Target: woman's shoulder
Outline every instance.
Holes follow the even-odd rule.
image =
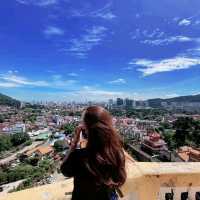
[[[80,148],[76,149],[73,151],[74,156],[81,156],[79,157],[83,156],[87,156],[88,154],[88,150],[85,148],[81,148],[79,149]]]

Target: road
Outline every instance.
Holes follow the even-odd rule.
[[[30,146],[27,146],[20,150],[14,153],[10,156],[6,158],[0,160],[0,165],[3,165],[8,163],[11,162],[11,161],[16,159],[18,154],[21,154],[33,148],[34,148],[39,145],[43,143],[42,141],[35,141],[37,142],[33,142]]]
[[[4,196],[6,196],[9,191],[18,187],[24,180],[21,180],[7,184],[0,186],[4,189],[2,190],[4,191],[0,192],[0,198]]]

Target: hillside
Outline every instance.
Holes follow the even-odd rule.
[[[196,95],[183,96],[177,97],[165,99],[158,98],[156,99],[149,99],[148,102],[150,107],[154,107],[156,108],[161,107],[161,103],[164,102],[170,103],[172,102],[176,102],[180,103],[187,102],[189,103],[194,102],[200,102],[200,94]]]
[[[20,101],[14,99],[8,96],[4,95],[0,93],[0,105],[6,105],[10,106],[19,107],[20,105]]]

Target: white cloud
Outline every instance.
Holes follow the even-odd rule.
[[[5,88],[12,88],[19,87],[19,85],[15,83],[9,82],[0,82],[0,87]]]
[[[81,72],[85,71],[85,68],[81,68],[79,69]]]
[[[13,84],[13,87],[16,86],[24,85],[25,87],[25,85],[30,86],[48,86],[49,84],[45,81],[31,81],[24,77],[20,76],[17,75],[9,72],[10,73],[4,74],[0,74],[0,79],[1,81],[5,81],[5,85],[6,84],[11,87]]]
[[[116,14],[115,16],[112,12],[109,12],[105,13],[99,13],[95,15],[98,17],[100,17],[107,20],[111,20],[115,18],[116,18]]]
[[[71,16],[74,17],[86,17],[101,18],[107,20],[111,20],[115,18],[116,18],[116,14],[115,16],[110,9],[110,8],[112,4],[109,1],[105,6],[99,9],[91,11],[86,11],[83,9],[78,9],[80,10],[74,9],[72,9],[71,12]]]
[[[100,44],[106,35],[105,33],[107,30],[108,29],[103,26],[94,26],[90,29],[86,30],[86,33],[79,38],[75,38],[70,41],[70,47],[63,49],[65,51],[79,58],[86,58],[88,54],[89,50],[90,51],[96,46]]]
[[[133,39],[137,39],[148,38],[146,39],[153,38],[160,38],[164,36],[165,34],[166,33],[162,31],[158,28],[157,28],[153,30],[142,30],[138,28],[134,31],[136,32],[131,33],[132,40]]]
[[[199,38],[192,38],[185,36],[173,36],[169,37],[160,39],[150,40],[145,40],[140,43],[148,44],[156,46],[163,45],[167,45],[171,43],[178,42],[188,42],[195,41],[195,42],[199,41]]]
[[[180,57],[176,57],[174,58],[159,60],[155,60],[139,59],[131,61],[129,64],[134,65],[136,65],[142,67],[137,69],[137,70],[143,73],[144,76],[148,76],[154,74],[162,72],[167,72],[176,70],[187,69],[200,64],[200,58],[196,58]]]
[[[140,18],[141,16],[138,12],[135,16],[136,18]]]
[[[77,83],[77,80],[71,80],[73,79],[68,80],[65,80],[62,75],[58,74],[54,74],[52,77],[52,85],[51,83],[50,87],[56,87],[54,88],[59,87],[65,87],[75,85],[73,84]]]
[[[77,77],[79,75],[77,73],[72,72],[67,74],[69,75],[67,76]]]
[[[117,17],[111,12],[110,8],[112,4],[110,2],[108,3],[102,8],[92,12],[90,15],[94,17],[98,17],[108,20],[112,20],[112,19]]]
[[[190,56],[195,57],[199,57],[200,55],[200,46],[196,46],[195,48],[187,49],[187,54]]]
[[[58,74],[54,74],[53,76],[52,74],[52,79],[55,80],[60,80],[62,77],[62,75]]]
[[[126,80],[122,78],[118,78],[118,79],[111,81],[108,82],[111,84],[126,84]]]
[[[49,26],[43,31],[46,36],[50,36],[59,35],[57,36],[61,35],[64,35],[64,31],[60,28],[55,26]]]
[[[51,86],[52,87],[53,87],[57,88],[58,86],[58,88],[63,87],[71,86],[75,84],[76,83],[78,82],[75,80],[56,80],[58,81],[54,81]]]
[[[188,19],[181,19],[183,20],[179,21],[178,25],[181,26],[187,26],[191,24],[191,21]]]
[[[131,65],[135,64],[136,65],[146,66],[151,64],[152,62],[152,61],[145,59],[137,59],[139,60],[134,60],[128,63]]]
[[[38,99],[36,100],[53,101],[62,102],[66,101],[71,102],[73,101],[78,102],[92,101],[96,102],[107,101],[112,98],[114,99],[118,97],[125,98],[134,98],[135,93],[131,93],[122,91],[111,91],[103,89],[101,89],[89,86],[85,86],[85,87],[80,88],[77,90],[66,91],[60,92],[35,92],[31,91],[30,95],[28,96],[26,100],[33,100]],[[17,94],[16,99],[18,95],[20,98],[22,95]]]
[[[8,73],[18,73],[18,70],[8,70]]]
[[[45,72],[51,73],[55,73],[55,70],[48,70]]]
[[[133,70],[134,67],[132,66],[126,66],[128,67],[124,67],[121,69],[126,70]],[[130,64],[130,63],[129,62],[129,64]]]
[[[17,2],[22,4],[29,5],[33,5],[43,7],[52,5],[57,4],[59,0],[16,0]]]
[[[146,30],[142,30],[138,28],[132,33],[130,33],[132,39],[136,39],[142,43],[151,45],[156,46],[163,45],[167,45],[176,42],[195,42],[199,42],[200,40],[199,38],[194,38],[182,35],[169,36],[159,28],[157,28],[154,30],[150,30],[144,29]]]
[[[130,94],[125,92],[117,91],[110,91],[102,89],[98,89],[94,87],[88,86],[84,86],[84,87],[77,91],[74,91],[70,93],[68,93],[66,97],[69,96],[70,96],[70,99],[81,100],[81,101],[85,100],[98,101],[103,101],[107,100],[111,98],[124,97],[122,98],[129,97],[130,97]]]
[[[196,20],[195,23],[195,25],[199,25],[200,24],[200,20]]]
[[[174,17],[173,20],[175,22],[176,22],[181,18],[177,17]]]
[[[63,79],[61,75],[56,75],[58,74],[53,75],[49,81],[44,80],[34,81],[22,76],[16,75],[16,74],[12,72],[7,72],[9,73],[1,74],[0,75],[0,87],[4,87],[8,88],[15,87],[40,87],[59,88],[64,88],[68,86],[73,86],[73,85],[78,82],[75,80],[67,80]]]
[[[168,98],[172,98],[180,96],[181,95],[175,94],[177,93],[173,93],[171,94],[166,94],[165,97]]]

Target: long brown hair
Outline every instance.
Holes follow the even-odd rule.
[[[103,184],[111,188],[115,188],[119,187],[123,185],[126,179],[125,162],[125,158],[122,141],[119,135],[113,125],[112,117],[109,112],[105,109],[99,106],[92,106],[87,108],[84,114],[83,120],[87,129],[88,135],[88,140],[87,147],[89,155],[86,164],[89,170],[95,178],[97,185]]]

